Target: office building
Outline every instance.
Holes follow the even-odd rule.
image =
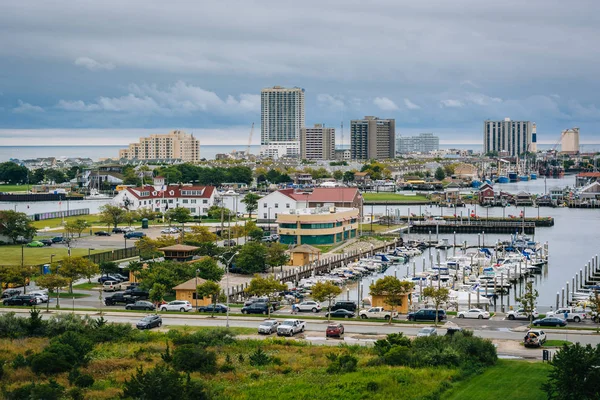
[[[200,142],[192,134],[188,134],[182,131],[174,130],[167,134],[155,134],[148,137],[144,137],[140,138],[139,143],[131,143],[127,149],[123,149],[119,151],[119,159],[156,160],[181,160],[185,162],[192,162],[200,160]]]
[[[313,128],[301,127],[300,134],[301,158],[309,160],[335,160],[335,128],[327,128],[320,124],[315,124]]]
[[[407,137],[399,136],[397,139],[397,152],[402,154],[407,153],[419,152],[420,153],[427,153],[439,150],[439,137],[432,134],[434,133],[422,133],[417,136],[413,136]]]
[[[574,127],[574,128],[563,130],[561,136],[561,152],[566,153],[575,153],[579,152],[579,127]]]
[[[309,245],[327,245],[339,243],[358,236],[358,232],[360,217],[360,210],[357,208],[327,206],[325,207],[308,208],[285,211],[278,213],[276,221],[280,238],[280,243],[287,245],[293,244],[298,245],[308,244]]]
[[[379,159],[390,159],[395,157],[395,119],[381,119],[371,116],[367,116],[362,120],[352,120],[350,132],[351,138],[351,157],[356,160]]]
[[[298,157],[300,154],[300,129],[304,127],[305,123],[304,98],[304,89],[300,88],[285,88],[279,86],[261,89],[261,154],[269,157],[276,158],[285,156],[292,157]]]
[[[484,153],[489,153],[493,152],[506,154],[510,156],[517,156],[529,152],[535,151],[537,138],[533,132],[533,124],[529,121],[513,121],[509,118],[506,118],[502,121],[492,121],[488,120],[484,121]]]

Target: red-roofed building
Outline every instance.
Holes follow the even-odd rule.
[[[582,172],[576,175],[576,187],[585,186],[597,181],[600,181],[600,172]]]
[[[144,208],[159,212],[164,212],[169,209],[179,207],[189,208],[192,216],[203,216],[207,215],[208,209],[215,204],[216,189],[212,186],[181,186],[177,185],[161,186],[149,186],[131,188],[129,187],[119,193],[112,201],[118,205],[129,210],[138,210]]]
[[[329,188],[321,188],[315,188],[312,192],[304,191],[296,191],[293,189],[284,189],[273,192],[259,200],[257,214],[259,222],[275,221],[278,213],[284,213],[289,214],[289,210],[330,206],[352,208],[358,208],[361,215],[364,201],[360,191],[356,188],[343,187]]]

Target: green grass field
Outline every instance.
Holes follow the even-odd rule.
[[[27,185],[15,185],[3,184],[1,185],[0,186],[0,192],[25,192],[29,189]]]
[[[76,285],[73,286],[74,289],[85,290],[97,290],[103,287],[102,286],[102,285],[93,282],[91,283],[86,283],[88,282]]]
[[[23,262],[24,265],[38,265],[48,263],[50,263],[51,254],[54,254],[53,260],[57,261],[67,256],[68,252],[66,247],[61,245],[57,245],[49,247],[32,248],[24,247],[23,252],[24,257]],[[2,254],[1,263],[5,265],[21,265],[21,245],[0,246],[0,254]],[[71,248],[71,256],[83,256],[88,254],[88,249]],[[101,250],[92,250],[91,253],[97,253],[111,250],[109,249],[105,249]]]
[[[518,361],[510,360],[499,360],[496,366],[489,368],[482,374],[456,384],[455,388],[442,398],[446,400],[479,400],[500,399],[523,400],[541,400],[546,399],[546,395],[540,388],[545,381],[550,370],[550,365],[539,362]]]
[[[363,197],[365,201],[402,201],[407,202],[422,201],[426,201],[429,199],[423,195],[406,195],[391,193],[363,193]]]

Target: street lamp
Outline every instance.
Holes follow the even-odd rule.
[[[235,256],[238,255],[239,251],[236,251],[227,261],[224,256],[221,256],[223,260],[224,262],[225,260],[226,276],[226,327],[229,328],[229,268],[232,261]]]
[[[50,257],[50,261],[51,259],[50,265],[52,266],[53,261],[53,257],[57,256],[55,255],[57,254],[51,254]]]
[[[195,299],[196,311],[198,311],[198,289],[197,291],[198,283],[198,275],[200,271],[199,269],[196,269],[195,273]]]

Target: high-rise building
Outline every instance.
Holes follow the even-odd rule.
[[[266,156],[277,158],[284,156],[289,156],[296,157],[300,155],[300,129],[304,127],[305,123],[304,98],[304,89],[300,88],[285,88],[278,86],[261,89],[261,153]]]
[[[395,157],[395,119],[381,119],[371,116],[367,116],[362,120],[352,120],[350,129],[351,141],[351,155],[352,159],[362,160],[371,159],[389,159]]]
[[[415,152],[426,153],[439,150],[439,137],[432,134],[434,133],[422,133],[417,136],[413,136],[407,137],[399,136],[397,139],[397,144],[396,148],[398,153],[410,153]]]
[[[563,130],[561,136],[561,152],[570,153],[575,153],[579,152],[579,127],[574,127],[574,128]]]
[[[484,129],[483,133],[484,139],[484,153],[496,152],[500,153],[504,152],[511,156],[516,156],[528,152],[535,151],[535,144],[537,140],[533,134],[532,123],[529,121],[513,121],[506,117],[503,121],[492,121],[488,120],[484,121]]]
[[[313,128],[301,127],[300,136],[301,159],[324,160],[335,160],[335,128],[327,128],[320,124],[315,124]]]
[[[154,134],[149,137],[141,137],[138,143],[131,143],[127,149],[123,149],[119,151],[119,158],[124,159],[151,160],[171,160],[175,159],[188,162],[199,161],[200,157],[200,142],[192,134],[188,134],[182,131],[174,130],[167,134]]]

